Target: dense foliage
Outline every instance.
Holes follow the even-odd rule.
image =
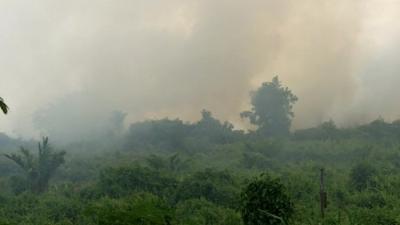
[[[25,186],[30,189],[31,192],[36,193],[41,193],[47,190],[50,178],[53,176],[59,166],[64,163],[64,159],[65,151],[55,152],[49,144],[47,137],[44,137],[42,143],[38,143],[38,156],[34,157],[29,150],[22,147],[20,150],[21,154],[5,154],[4,156],[15,162],[24,172],[26,177],[25,182],[21,182],[17,185],[21,188]]]
[[[248,118],[250,122],[258,127],[258,133],[264,136],[278,136],[287,135],[289,132],[291,121],[294,116],[292,109],[294,104],[298,99],[287,87],[283,87],[278,77],[274,77],[271,82],[266,82],[262,84],[262,86],[255,91],[251,93],[251,101],[252,107],[250,111],[245,111],[240,114],[244,118]]]
[[[149,121],[151,132],[146,129],[139,135],[158,135],[152,139],[132,139],[132,135],[139,130],[128,130],[125,136],[116,144],[111,138],[105,141],[113,143],[113,150],[110,145],[74,144],[63,146],[67,151],[65,162],[56,169],[48,167],[53,172],[46,188],[32,189],[27,185],[28,171],[34,171],[39,168],[37,158],[32,154],[32,169],[24,169],[5,157],[0,158],[1,171],[0,184],[0,224],[186,224],[219,224],[223,225],[250,224],[280,224],[285,221],[289,224],[350,224],[355,225],[400,224],[400,142],[400,131],[396,122],[392,123],[381,121],[352,128],[337,128],[332,121],[311,129],[299,130],[284,138],[265,138],[253,133],[247,134],[227,129],[218,121],[203,123],[182,123],[166,119],[158,121]],[[321,218],[319,210],[319,169],[325,167],[328,202],[325,218]],[[4,154],[24,157],[14,151],[20,144],[32,148],[31,143],[3,137]],[[173,133],[179,141],[165,144],[168,138],[158,138]],[[208,138],[211,132],[226,134],[228,138]],[[189,130],[185,132],[176,132],[179,126]],[[52,154],[60,151],[52,150]]]
[[[400,225],[400,121],[387,122],[380,118],[367,124],[345,128],[337,127],[333,121],[328,121],[312,128],[288,132],[292,115],[292,105],[297,99],[288,89],[283,87],[277,78],[265,84],[253,94],[255,104],[261,104],[261,110],[256,105],[244,115],[256,122],[259,130],[247,132],[236,129],[228,122],[221,122],[208,111],[202,111],[200,121],[191,123],[176,119],[149,120],[131,124],[128,130],[122,129],[124,114],[115,114],[114,130],[109,130],[97,138],[68,144],[61,146],[55,144],[50,146],[46,137],[38,147],[38,156],[25,149],[34,149],[33,142],[10,138],[4,134],[0,134],[0,225],[128,225],[254,225],[258,224],[327,225]],[[325,168],[325,187],[327,194],[327,207],[323,218],[320,213],[319,190],[319,173],[321,168]],[[276,109],[284,115],[271,111],[272,97],[264,92],[277,94],[282,109]],[[61,147],[67,151],[57,151]],[[20,152],[16,151],[23,146]]]
[[[290,198],[286,191],[285,187],[276,179],[272,179],[269,175],[264,175],[252,181],[245,187],[241,197],[242,201],[241,208],[244,224],[249,225],[268,224],[272,225],[287,224],[293,213],[294,209]]]

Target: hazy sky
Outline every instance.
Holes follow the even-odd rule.
[[[202,108],[210,109],[220,119],[233,121],[239,126],[243,126],[238,113],[248,107],[249,91],[276,75],[299,96],[299,101],[295,108],[296,118],[293,125],[297,128],[311,126],[331,118],[343,125],[365,122],[381,115],[389,120],[400,118],[399,96],[400,64],[399,58],[400,46],[400,0],[249,0],[245,1],[225,0],[74,0],[63,1],[43,0],[32,1],[20,0],[0,0],[0,94],[11,107],[10,115],[0,117],[0,130],[14,135],[28,137],[44,133],[44,128],[32,122],[32,118],[47,116],[47,123],[58,129],[67,129],[71,132],[87,129],[95,129],[114,110],[127,111],[129,121],[141,120],[146,118],[179,117],[185,120],[197,119]]]

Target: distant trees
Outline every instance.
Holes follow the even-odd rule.
[[[64,157],[66,153],[65,151],[55,152],[48,142],[48,138],[44,137],[41,143],[38,144],[38,157],[33,156],[30,151],[22,147],[20,150],[21,154],[5,154],[5,157],[13,161],[25,172],[26,176],[26,181],[29,188],[32,192],[37,193],[41,193],[47,190],[49,181],[54,174],[56,170],[60,165],[64,163]]]
[[[2,113],[7,114],[8,112],[8,107],[4,101],[3,98],[0,97],[0,109],[4,112]]]
[[[223,144],[231,142],[238,136],[234,129],[234,125],[226,121],[222,122],[214,117],[210,111],[206,110],[201,111],[202,118],[197,123],[193,124],[193,129],[190,135],[197,139],[201,138],[205,141],[212,143],[216,143]]]
[[[351,136],[354,136],[346,130],[338,128],[333,120],[329,120],[329,121],[324,122],[319,125],[315,127],[305,129],[297,130],[293,133],[293,137],[297,140],[312,140],[310,139],[319,140],[338,140],[338,139],[346,137],[351,138]]]
[[[210,111],[202,110],[201,114],[202,118],[197,123],[184,122],[179,119],[172,120],[167,118],[159,120],[148,120],[146,121],[133,123],[129,128],[126,136],[126,140],[125,144],[127,148],[134,150],[147,150],[154,149],[165,151],[186,151],[195,152],[196,150],[208,148],[209,145],[216,144],[225,144],[233,142],[240,139],[243,132],[234,130],[234,126],[228,122],[222,122],[214,117]]]
[[[128,131],[126,144],[128,148],[131,148],[137,150],[160,149],[168,151],[179,150],[183,148],[183,140],[185,136],[189,133],[191,129],[190,125],[186,124],[182,121],[178,119],[173,120],[167,119],[160,120],[152,120],[140,122],[135,123],[131,125]]]
[[[255,91],[251,92],[251,101],[252,107],[250,111],[245,111],[240,114],[242,118],[248,118],[251,124],[258,126],[258,133],[264,136],[280,136],[289,134],[292,118],[295,116],[292,110],[294,103],[299,99],[287,87],[283,87],[278,77],[274,77],[271,82],[265,82]]]
[[[294,213],[294,206],[285,188],[278,179],[271,178],[268,174],[263,174],[248,184],[243,191],[241,195],[241,210],[243,221],[245,225],[258,225],[262,224],[269,225],[279,225],[287,223]]]

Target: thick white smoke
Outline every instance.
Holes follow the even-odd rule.
[[[397,72],[399,68],[396,58],[399,31],[397,11],[400,7],[395,1],[307,0],[303,1],[287,0],[278,1],[270,0],[235,1],[227,0],[175,0],[167,1],[121,0],[117,1],[103,0],[42,1],[3,0],[0,4],[0,95],[6,99],[12,109],[9,116],[0,118],[0,129],[16,135],[30,136],[45,131],[47,127],[33,126],[32,121],[35,115],[48,113],[48,121],[42,124],[52,124],[52,129],[66,129],[70,132],[78,133],[81,127],[92,127],[106,119],[111,111],[120,110],[128,113],[130,121],[168,116],[190,120],[198,118],[200,109],[206,108],[222,119],[230,120],[241,126],[238,114],[248,106],[248,91],[276,75],[297,94],[300,99],[296,107],[295,127],[311,126],[331,118],[344,125],[369,120],[380,115],[392,119],[400,116],[400,109],[394,104],[399,92],[396,86],[398,79]],[[76,124],[72,126],[70,120],[76,120]]]

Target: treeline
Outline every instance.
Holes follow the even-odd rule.
[[[172,120],[168,119],[156,120],[151,120],[132,124],[129,128],[123,141],[125,150],[140,151],[184,151],[191,152],[204,150],[214,145],[218,144],[222,145],[231,143],[244,142],[248,142],[271,139],[286,139],[290,141],[335,140],[356,140],[373,142],[378,141],[394,142],[396,143],[400,141],[400,121],[385,122],[381,117],[367,124],[351,127],[340,128],[331,120],[312,128],[296,130],[286,135],[281,135],[277,137],[272,135],[262,135],[256,131],[252,131],[246,132],[242,130],[235,130],[232,124],[228,122],[222,122],[212,116],[211,112],[204,110],[202,113],[202,119],[195,123],[186,123],[178,119]]]

